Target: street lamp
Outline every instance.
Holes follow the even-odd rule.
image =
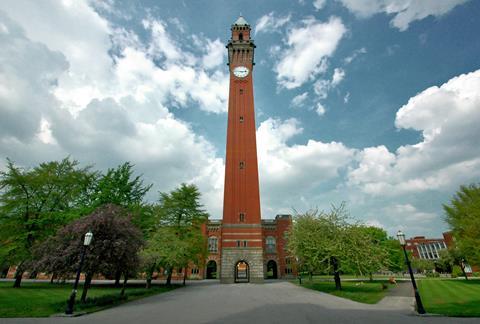
[[[89,231],[85,234],[80,263],[78,268],[76,278],[72,292],[68,301],[67,306],[65,313],[69,315],[73,314],[74,306],[77,290],[78,284],[80,277],[81,271],[84,261],[86,250],[86,249],[90,244],[92,240],[93,236],[93,232]]]
[[[403,249],[406,263],[407,264],[410,276],[414,290],[415,297],[417,306],[417,310],[419,314],[425,314],[426,312],[423,306],[418,290],[413,273],[411,266],[410,260],[409,260],[406,249],[406,244],[405,235],[402,231],[398,230],[397,237],[399,242]]]

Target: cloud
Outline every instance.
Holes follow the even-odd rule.
[[[273,32],[277,31],[278,32],[280,28],[289,22],[291,18],[290,14],[286,16],[278,17],[276,17],[273,11],[268,14],[264,15],[257,20],[255,30],[255,35],[261,32]]]
[[[298,108],[303,106],[308,97],[308,92],[304,92],[304,93],[298,95],[293,98],[291,102],[291,106],[295,108]]]
[[[354,50],[351,55],[345,58],[344,60],[345,64],[349,64],[359,56],[359,55],[367,53],[367,51],[365,47],[362,47],[362,48]]]
[[[311,197],[311,191],[330,180],[338,177],[340,173],[352,160],[355,150],[347,148],[341,143],[334,142],[326,143],[309,139],[306,144],[289,145],[288,142],[303,132],[298,120],[294,119],[281,120],[269,118],[260,124],[257,131],[260,181],[262,198],[262,206],[264,213],[273,210],[278,211],[282,209],[291,212],[290,207],[297,206],[302,197]],[[269,217],[272,215],[263,215]]]
[[[325,6],[326,2],[326,0],[314,0],[313,3],[313,5],[316,11],[320,10],[321,9]]]
[[[274,69],[277,74],[277,81],[280,86],[289,89],[297,88],[313,78],[317,75],[325,72],[327,68],[327,60],[334,52],[340,40],[346,32],[346,28],[339,17],[331,17],[327,22],[320,22],[313,18],[309,18],[302,21],[300,25],[290,29],[287,34],[285,42],[285,46],[279,60]]]
[[[402,195],[430,191],[451,191],[461,184],[470,182],[480,178],[480,149],[477,142],[480,137],[480,95],[478,91],[480,87],[480,70],[454,77],[439,87],[435,86],[428,88],[410,99],[407,103],[398,110],[395,122],[396,127],[400,129],[411,129],[421,132],[423,137],[422,141],[413,145],[400,146],[395,152],[391,152],[384,146],[373,147],[362,150],[357,157],[359,161],[358,167],[349,171],[349,181],[351,185],[359,186],[365,193],[376,195]]]
[[[141,41],[132,31],[114,27],[84,2],[37,2],[28,5],[20,1],[2,3],[0,37],[0,114],[0,151],[3,158],[10,157],[21,165],[30,166],[47,160],[58,159],[70,155],[84,163],[95,163],[98,168],[103,169],[128,161],[135,163],[137,172],[144,174],[146,180],[156,185],[149,198],[156,199],[158,190],[170,190],[181,182],[194,182],[201,188],[204,203],[215,218],[221,215],[221,194],[223,190],[223,161],[209,142],[194,132],[189,124],[174,116],[172,106],[190,106],[194,103],[207,112],[221,113],[225,111],[228,89],[228,76],[218,67],[223,59],[218,53],[219,41],[206,38],[207,48],[204,54],[196,58],[193,52],[187,51],[166,32],[164,22],[151,20],[145,22],[146,40]]]
[[[316,94],[318,99],[326,99],[328,96],[329,91],[333,89],[338,86],[345,77],[346,73],[342,68],[335,68],[331,80],[319,79],[313,84],[315,94]]]
[[[383,13],[394,16],[390,23],[393,26],[401,31],[405,31],[409,27],[410,23],[417,20],[421,20],[429,16],[439,17],[447,13],[457,6],[469,1],[467,0],[445,0],[441,1],[433,0],[424,0],[422,1],[410,0],[336,0],[343,4],[349,10],[359,17],[363,18],[368,17],[377,13]]]
[[[332,78],[331,83],[330,83],[332,87],[336,87],[344,78],[345,76],[345,72],[343,69],[339,68],[335,68],[334,71]]]
[[[326,112],[326,110],[322,104],[321,103],[317,103],[316,112],[319,116],[323,116]]]

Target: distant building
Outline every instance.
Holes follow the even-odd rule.
[[[406,240],[406,249],[412,253],[413,258],[417,259],[434,260],[439,259],[440,256],[439,251],[448,247],[444,238],[427,238],[424,236],[416,236]]]

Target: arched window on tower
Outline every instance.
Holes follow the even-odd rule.
[[[218,240],[216,236],[212,236],[208,238],[208,246],[209,252],[214,253],[216,253],[218,250]]]
[[[239,33],[239,40],[241,40],[242,42],[243,38],[243,33]]]
[[[274,237],[272,236],[268,236],[266,239],[266,249],[267,253],[275,253],[276,251],[276,241]]]

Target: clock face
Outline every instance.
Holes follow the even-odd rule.
[[[236,77],[243,78],[247,76],[249,72],[249,69],[247,67],[241,66],[239,66],[234,68],[233,72]]]

